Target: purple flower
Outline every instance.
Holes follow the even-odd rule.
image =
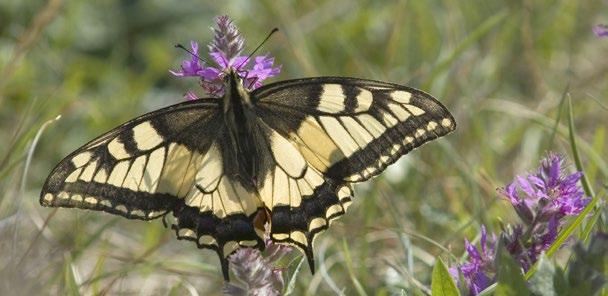
[[[194,76],[200,78],[200,84],[204,91],[215,97],[220,97],[224,95],[224,76],[232,69],[243,79],[243,83],[246,89],[251,90],[260,87],[265,79],[278,75],[280,71],[281,67],[273,67],[274,62],[274,58],[267,55],[257,56],[253,58],[253,64],[251,63],[252,59],[248,59],[247,56],[240,55],[243,50],[245,41],[238,29],[228,16],[221,16],[216,18],[216,23],[217,27],[213,28],[214,34],[214,40],[208,45],[209,55],[215,65],[201,65],[200,58],[198,54],[198,43],[192,41],[191,46],[192,50],[191,59],[182,62],[181,70],[175,71],[170,70],[170,73],[178,77],[187,77]],[[191,93],[185,99],[190,99],[197,96]]]
[[[608,25],[601,24],[594,27],[593,26],[593,31],[596,35],[598,37],[608,37]]]
[[[556,240],[559,230],[564,223],[564,217],[579,214],[590,201],[578,184],[582,176],[582,172],[565,173],[563,157],[557,154],[549,153],[547,157],[541,160],[541,164],[537,172],[522,176],[516,176],[514,181],[498,191],[511,203],[522,222],[513,226],[509,225],[502,229],[501,240],[507,250],[517,261],[524,271],[528,271],[533,264],[537,261],[541,253],[547,250]],[[462,273],[466,286],[472,295],[476,295],[495,281],[495,264],[496,240],[494,236],[492,240],[488,242],[485,227],[481,228],[480,251],[465,239],[465,247],[468,254],[468,261],[450,270],[454,278],[458,280],[458,273]]]
[[[199,76],[199,74],[203,69],[200,64],[198,53],[199,44],[191,40],[191,51],[194,55],[191,55],[191,60],[183,60],[181,67],[181,71],[177,71],[169,70],[169,72],[178,77],[195,76]]]
[[[515,180],[499,191],[505,198],[509,200],[522,220],[527,223],[542,222],[546,222],[553,218],[560,219],[565,216],[576,215],[582,211],[586,205],[590,202],[590,198],[586,198],[581,187],[577,185],[582,176],[582,172],[577,172],[567,175],[563,168],[563,157],[557,154],[549,154],[548,157],[541,161],[541,166],[536,174],[530,174],[525,177],[517,176]]]
[[[491,240],[488,242],[486,228],[482,225],[481,229],[480,250],[479,250],[467,240],[465,238],[465,248],[468,255],[468,261],[455,268],[450,268],[450,272],[453,278],[458,281],[460,272],[462,273],[465,283],[471,295],[476,295],[492,284],[494,280],[495,269],[493,265],[494,264],[496,244],[496,239],[495,235],[492,235]]]
[[[584,192],[578,183],[582,176],[581,171],[570,174],[565,173],[563,157],[557,154],[550,153],[546,158],[541,160],[541,165],[536,173],[529,174],[525,177],[517,176],[513,183],[498,191],[509,200],[524,223],[516,226],[512,229],[504,231],[507,249],[519,262],[523,269],[527,271],[542,252],[548,249],[555,240],[559,229],[564,223],[563,218],[567,216],[578,215],[591,200],[584,196]]]
[[[225,283],[224,291],[229,295],[280,295],[285,285],[283,278],[283,268],[276,267],[276,264],[287,254],[292,251],[291,247],[275,244],[266,236],[265,241],[266,246],[264,254],[257,249],[249,248],[240,248],[228,258],[232,266],[235,277],[245,285],[244,287],[231,283]]]

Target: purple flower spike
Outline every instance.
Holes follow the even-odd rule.
[[[601,24],[594,27],[593,26],[593,31],[596,35],[598,37],[608,37],[608,25]]]
[[[591,199],[584,197],[584,193],[580,186],[577,185],[582,176],[582,172],[576,172],[570,175],[566,175],[563,168],[563,157],[557,154],[549,154],[548,157],[541,161],[541,166],[536,174],[530,174],[525,177],[517,176],[515,181],[499,191],[503,196],[509,200],[522,220],[527,223],[540,222],[546,222],[553,218],[560,219],[565,216],[575,215],[581,212]]]
[[[244,47],[244,40],[236,26],[227,15],[216,17],[217,28],[213,28],[214,34],[214,40],[208,45],[209,53],[221,53],[226,60],[223,61],[223,65],[227,65],[230,59],[237,57],[240,54]]]
[[[271,239],[267,238],[265,240],[267,256],[263,256],[259,250],[251,248],[243,248],[239,249],[228,258],[231,264],[234,268],[235,277],[245,284],[245,288],[232,283],[226,283],[225,288],[225,292],[229,295],[280,295],[285,283],[283,277],[283,268],[278,268],[275,266],[278,261],[292,250],[291,247],[274,244]]]
[[[522,176],[516,176],[515,180],[503,188],[498,190],[512,205],[523,223],[505,226],[501,234],[501,241],[507,250],[517,261],[524,271],[528,271],[538,259],[541,253],[547,250],[555,241],[560,229],[564,223],[564,217],[580,214],[592,199],[585,196],[583,190],[578,184],[583,175],[581,171],[567,174],[565,170],[563,157],[557,154],[549,153],[547,157],[541,160],[541,164],[537,172]],[[465,248],[468,255],[468,261],[450,269],[451,276],[458,282],[459,272],[463,275],[464,283],[458,283],[461,287],[465,286],[472,295],[476,295],[494,282],[496,278],[496,268],[494,259],[496,254],[496,240],[495,236],[488,242],[486,228],[482,226],[481,233],[480,250],[465,240]]]
[[[453,278],[458,281],[460,272],[462,273],[465,283],[471,295],[476,295],[492,284],[494,276],[492,275],[494,267],[493,266],[495,256],[496,242],[496,238],[494,234],[488,242],[486,227],[482,225],[481,229],[480,250],[479,250],[467,240],[465,238],[465,248],[468,254],[468,261],[456,268],[451,268],[450,272]]]
[[[208,45],[209,55],[215,65],[211,66],[206,65],[202,65],[198,56],[198,44],[192,40],[191,44],[192,50],[191,60],[184,61],[180,71],[169,71],[174,75],[178,77],[194,76],[199,77],[201,86],[205,92],[214,97],[222,97],[224,94],[224,77],[230,70],[234,70],[243,80],[243,83],[246,89],[251,90],[260,87],[265,79],[278,75],[282,67],[273,67],[274,62],[274,58],[267,54],[265,55],[253,57],[248,60],[246,55],[240,55],[243,50],[245,41],[236,26],[228,16],[221,16],[216,18],[216,28],[212,28],[214,35],[213,41]],[[190,95],[187,99],[191,99]]]

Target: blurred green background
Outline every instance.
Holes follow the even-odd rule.
[[[176,43],[188,44],[191,39],[206,45],[212,38],[213,17],[224,13],[233,18],[248,42],[247,53],[275,26],[281,30],[261,50],[272,53],[284,70],[275,80],[321,75],[351,76],[394,82],[420,88],[437,96],[453,113],[459,125],[456,132],[409,154],[381,176],[357,187],[357,196],[348,213],[315,241],[319,271],[313,277],[305,266],[297,277],[294,294],[398,295],[427,287],[436,255],[452,262],[463,253],[463,238],[475,239],[481,223],[498,232],[500,222],[516,221],[510,205],[495,193],[515,176],[534,169],[548,150],[570,155],[564,111],[560,113],[560,101],[567,88],[573,103],[575,123],[586,175],[597,189],[607,181],[608,65],[608,38],[597,38],[590,28],[600,23],[608,23],[608,4],[604,1],[489,1],[485,0],[383,1],[172,1],[22,1],[0,1],[0,290],[9,294],[31,294],[218,295],[223,282],[215,252],[197,249],[193,243],[174,240],[174,233],[157,221],[147,223],[84,210],[42,208],[38,203],[39,188],[54,165],[66,155],[94,137],[130,118],[181,101],[185,90],[198,90],[197,81],[172,77],[167,69],[177,69],[186,55],[172,46]],[[27,167],[28,150],[42,125],[60,114],[63,118],[49,125],[42,134]]]

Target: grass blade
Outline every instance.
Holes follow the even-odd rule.
[[[576,134],[574,124],[572,105],[570,96],[568,94],[568,110],[569,108],[568,116],[568,120],[569,140],[571,147],[576,167],[578,171],[584,172],[583,166],[577,146],[576,139]],[[593,197],[594,193],[590,185],[586,174],[583,174],[581,181],[583,188],[588,196]]]

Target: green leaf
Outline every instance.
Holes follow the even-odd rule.
[[[498,284],[495,293],[498,296],[508,296],[531,295],[531,293],[527,286],[523,276],[521,268],[518,263],[514,260],[501,243],[499,245],[497,265],[497,274]]]
[[[576,291],[582,295],[596,295],[608,281],[607,273],[608,275],[608,235],[601,233],[596,233],[591,239],[589,245],[586,249],[581,242],[578,243],[573,247],[575,256],[568,269],[567,274],[567,278],[572,291]]]
[[[555,290],[554,286],[555,266],[549,260],[543,252],[537,264],[537,270],[530,280],[530,289],[535,295],[546,296],[553,296],[558,295]]]
[[[564,271],[560,266],[556,266],[554,276],[554,290],[559,292],[558,296],[559,295],[567,295],[571,294],[571,289],[570,287]]]
[[[432,280],[431,285],[432,295],[446,295],[444,296],[460,295],[460,294],[447,268],[441,259],[437,258],[432,274]]]

